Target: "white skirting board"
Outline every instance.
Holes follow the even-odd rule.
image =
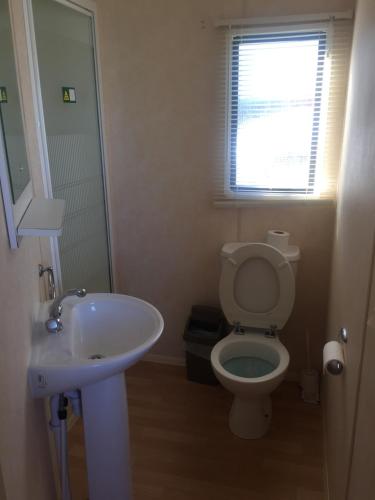
[[[186,365],[185,358],[183,357],[177,357],[167,356],[155,354],[150,353],[143,357],[142,360],[147,362],[151,362],[176,366],[184,366]]]

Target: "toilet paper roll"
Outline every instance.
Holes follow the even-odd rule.
[[[341,343],[337,341],[331,341],[326,343],[323,350],[323,371],[325,374],[328,373],[335,375],[340,374],[345,365],[344,362],[344,358],[343,347]]]
[[[290,235],[288,232],[281,230],[273,229],[275,230],[269,230],[267,233],[267,243],[272,246],[278,249],[282,252],[286,252],[288,248],[289,244],[289,239]]]

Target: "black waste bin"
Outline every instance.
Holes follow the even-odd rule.
[[[198,305],[192,307],[191,313],[188,319],[183,337],[185,341],[186,349],[186,362],[187,376],[188,380],[203,384],[214,385],[219,384],[212,369],[210,360],[211,352],[215,344],[223,338],[227,333],[228,326],[221,310],[213,307]]]

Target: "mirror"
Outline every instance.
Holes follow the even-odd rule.
[[[2,128],[12,195],[13,203],[17,201],[30,180],[29,172],[27,164],[27,158],[26,147],[24,138],[22,118],[18,88],[17,78],[12,40],[11,25],[7,0],[0,0],[0,117]]]
[[[17,245],[16,229],[31,199],[32,192],[23,127],[23,122],[18,83],[17,77],[15,53],[13,45],[10,10],[7,0],[0,0],[0,179],[11,247],[16,249]]]

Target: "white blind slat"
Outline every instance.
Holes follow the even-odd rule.
[[[352,20],[345,20],[268,28],[217,28],[220,51],[218,83],[218,141],[215,176],[214,180],[215,200],[232,200],[263,196],[321,198],[334,198],[340,158],[352,32]]]

